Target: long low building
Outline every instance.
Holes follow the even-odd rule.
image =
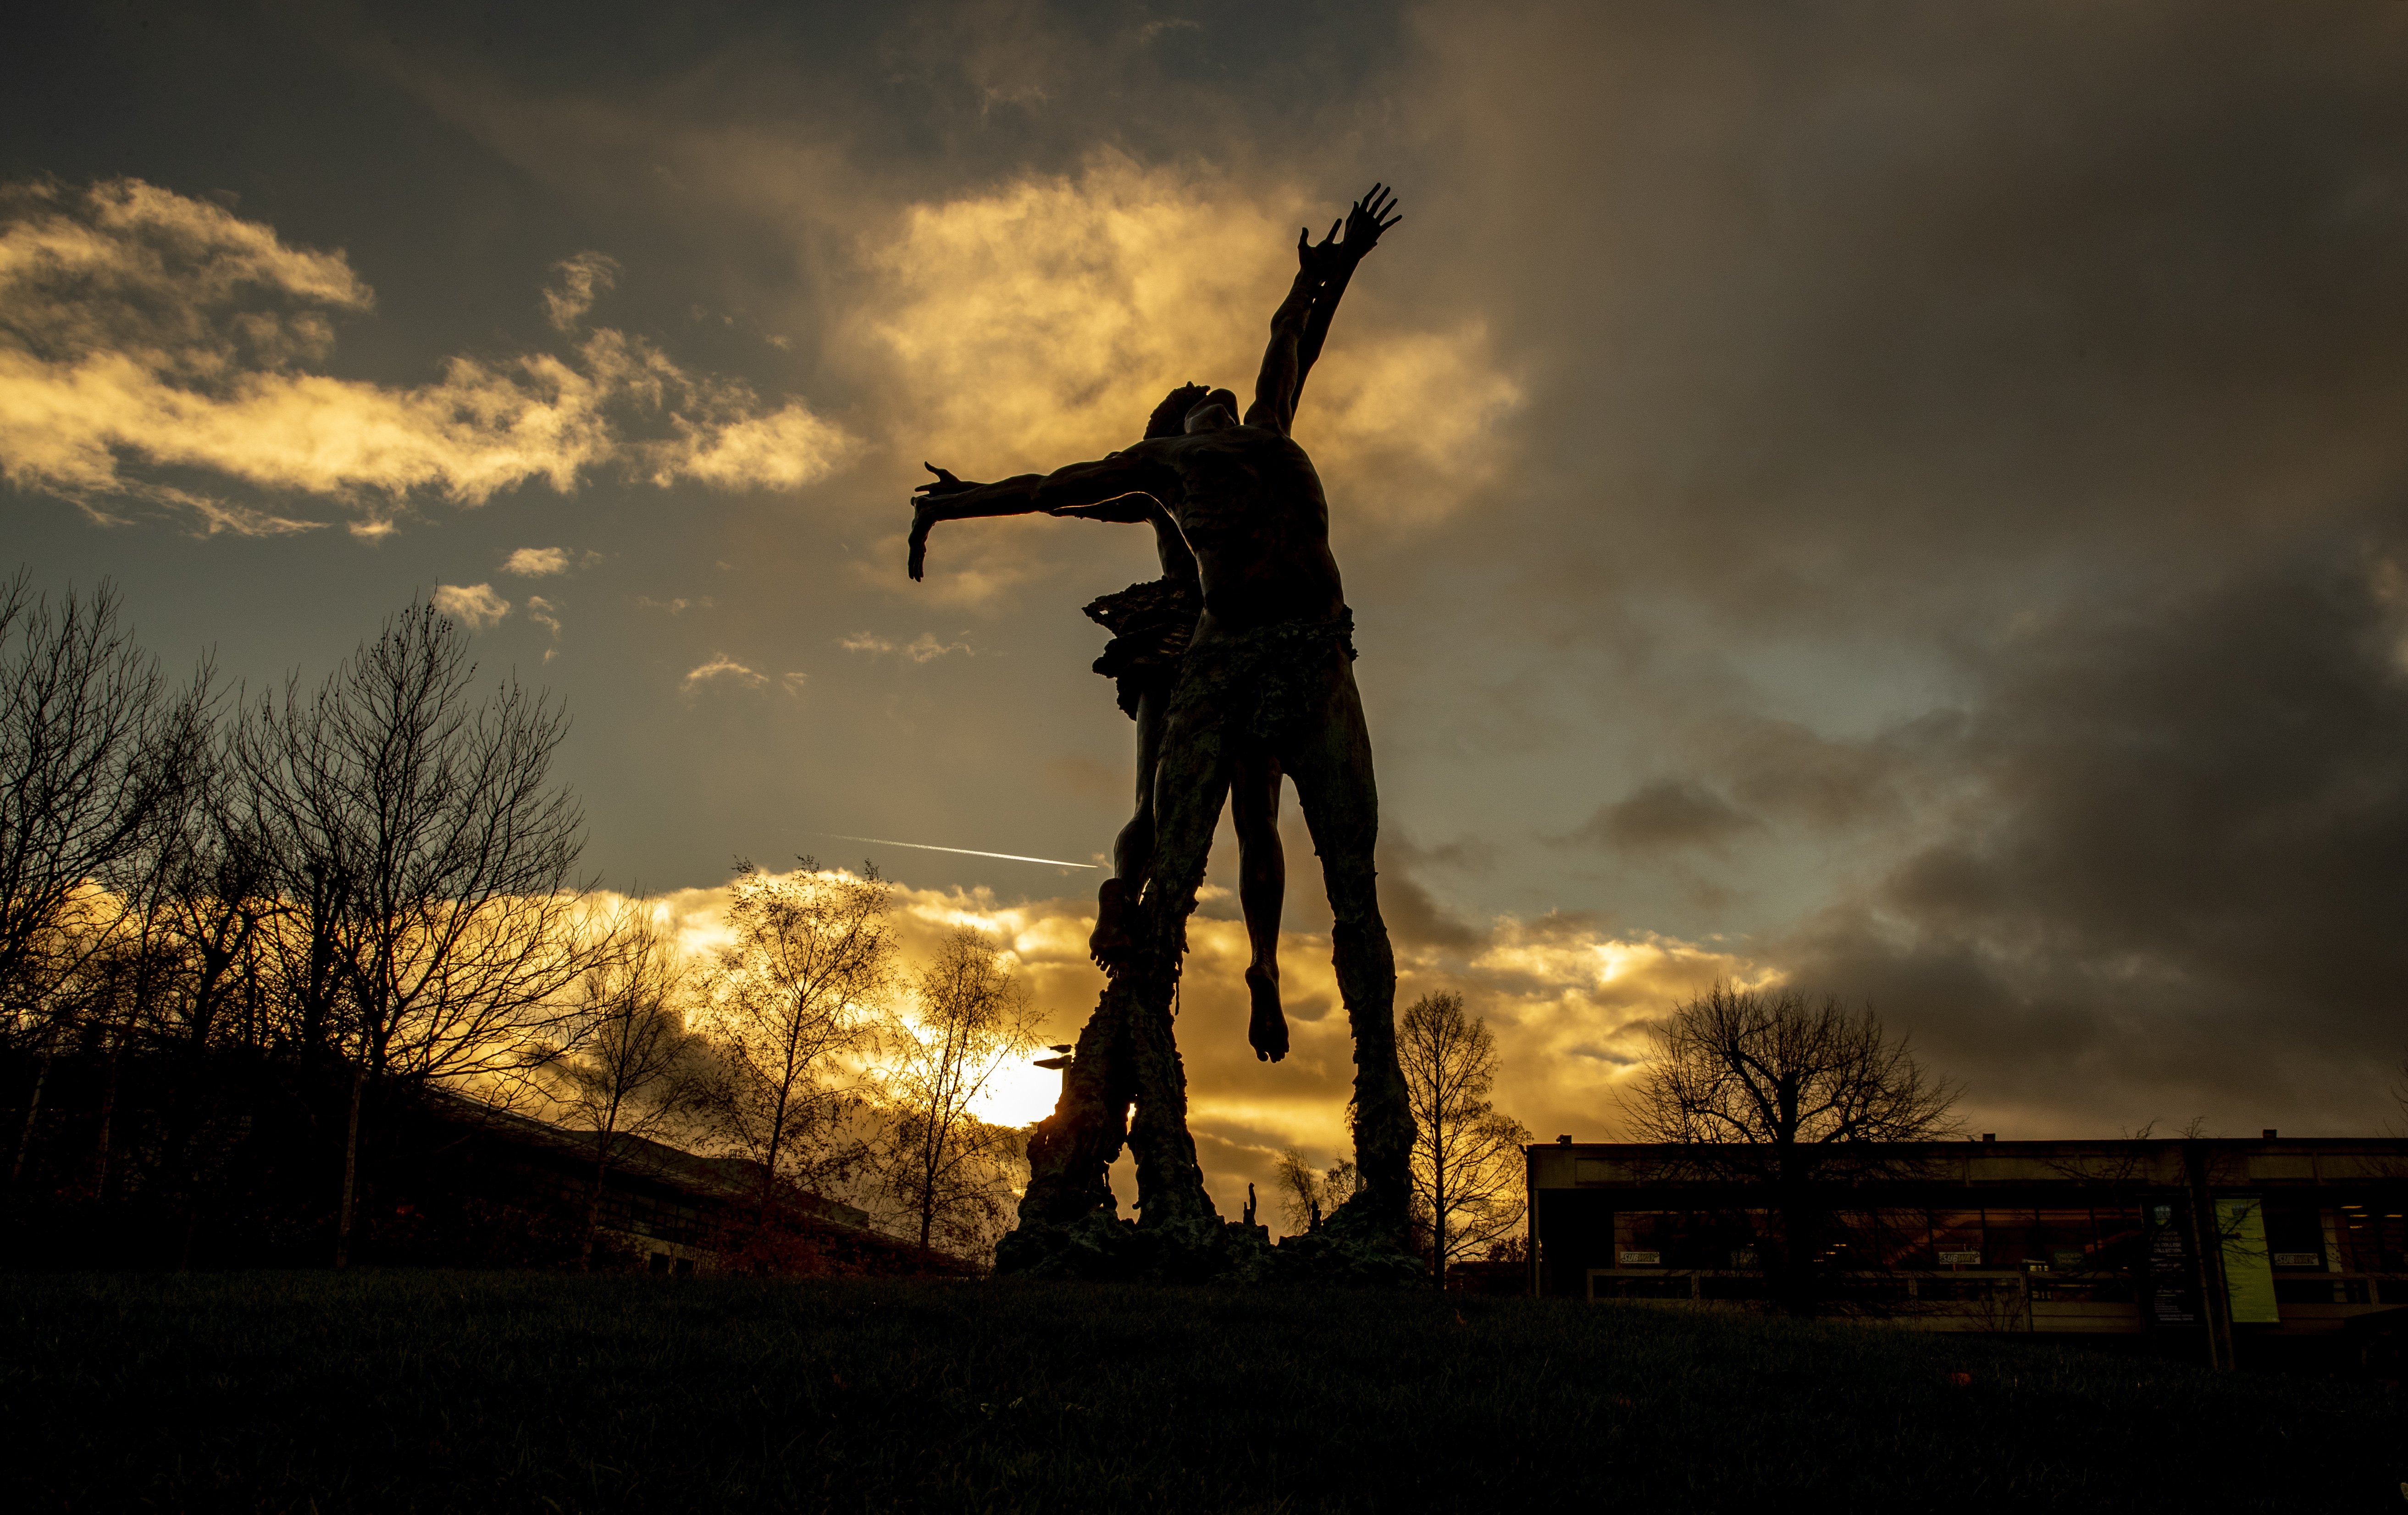
[[[1526,1148],[1533,1289],[1552,1297],[1643,1300],[1694,1308],[1762,1308],[1783,1285],[1769,1259],[1789,1257],[1782,1215],[1809,1236],[1788,1276],[1824,1309],[1882,1317],[1929,1329],[2169,1335],[2229,1362],[2236,1338],[2329,1335],[2355,1318],[2408,1306],[2408,1139],[2280,1139],[2271,1131],[2258,1139],[1966,1142],[1858,1146],[1780,1203],[1764,1148],[1556,1142]]]

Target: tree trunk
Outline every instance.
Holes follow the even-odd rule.
[[[350,1102],[344,1150],[344,1164],[334,1265],[339,1270],[348,1265],[355,1198],[358,1141],[365,1086],[367,1073],[366,1061],[356,1065]]]
[[[122,1044],[122,1037],[119,1046],[112,1050],[108,1063],[99,1109],[93,1159],[92,1197],[95,1202],[105,1200],[111,1167],[113,1120],[120,1081]]]
[[[599,1211],[607,1177],[607,1163],[609,1136],[604,1133],[597,1139],[597,1153],[595,1173],[589,1191],[583,1236],[578,1265],[580,1272],[590,1272],[598,1231]]]
[[[765,1173],[756,1227],[766,1229],[774,1195],[775,1164],[781,1141],[791,1091],[781,1091],[773,1118],[772,1127],[765,1159]]]
[[[1447,1254],[1446,1225],[1444,1122],[1440,1114],[1434,1109],[1431,1118],[1431,1155],[1433,1229],[1433,1286],[1442,1293],[1445,1286]]]
[[[37,1117],[54,1054],[46,1050],[37,1062],[36,1078],[29,1099],[26,1114],[12,1163],[10,1185],[12,1192],[20,1182],[36,1126]]]

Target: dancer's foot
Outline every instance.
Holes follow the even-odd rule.
[[[1090,940],[1090,956],[1096,964],[1109,972],[1125,964],[1132,947],[1125,918],[1124,883],[1119,878],[1111,878],[1104,881],[1099,890],[1097,921]]]
[[[1280,1000],[1276,967],[1256,964],[1244,971],[1252,1003],[1249,1039],[1259,1060],[1277,1062],[1283,1060],[1290,1046],[1289,1033]]]

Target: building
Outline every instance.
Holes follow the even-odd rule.
[[[1822,1308],[1931,1329],[2159,1336],[2229,1364],[2236,1342],[2361,1334],[2380,1312],[2408,1304],[2408,1139],[2281,1139],[2271,1130],[2256,1140],[1978,1141],[1857,1147],[1850,1173],[1810,1187],[1789,1213],[1813,1231],[1811,1292]],[[1569,1138],[1527,1148],[1533,1288],[1548,1297],[1641,1300],[1697,1308],[1761,1307],[1774,1291],[1762,1259],[1780,1255],[1781,1218],[1764,1181],[1749,1178],[1766,1149],[1573,1143]]]
[[[652,1271],[683,1273],[718,1267],[727,1230],[755,1211],[763,1188],[764,1167],[745,1158],[704,1158],[657,1141],[624,1134],[614,1137],[597,1197],[595,1136],[438,1091],[423,1100],[425,1115],[448,1129],[448,1138],[427,1142],[416,1174],[437,1178],[428,1208],[471,1195],[520,1216],[521,1236],[550,1235],[559,1245],[580,1244],[588,1199],[598,1199],[596,1244],[604,1253],[638,1259]],[[898,1243],[874,1231],[865,1210],[779,1182],[778,1208],[792,1222],[844,1237],[848,1250],[893,1250]]]
[[[681,1275],[734,1265],[782,1271],[865,1273],[966,1271],[968,1265],[943,1254],[923,1255],[912,1242],[884,1234],[861,1208],[779,1181],[772,1226],[756,1226],[765,1172],[756,1161],[699,1156],[641,1136],[617,1136],[597,1194],[595,1136],[437,1090],[387,1115],[373,1160],[363,1162],[360,1255],[378,1262],[474,1266],[559,1266],[577,1261],[583,1248],[589,1203],[596,1203],[595,1265]]]

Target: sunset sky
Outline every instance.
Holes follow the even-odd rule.
[[[1327,485],[1384,800],[1383,899],[1412,995],[1455,987],[1499,1035],[1503,1104],[1540,1133],[1605,1140],[1646,1020],[1720,976],[1868,1001],[1967,1090],[1968,1122],[2008,1137],[2112,1135],[2147,1122],[2315,1136],[2382,1128],[2408,1036],[2408,5],[1051,5],[410,6],[58,6],[20,23],[0,63],[0,472],[8,559],[48,591],[114,579],[147,645],[180,667],[210,649],[230,682],[317,677],[419,593],[471,623],[483,667],[557,691],[576,720],[560,765],[589,812],[591,866],[705,920],[732,859],[874,861],[908,889],[917,932],[964,913],[1006,932],[1067,1040],[1098,987],[1082,947],[1097,872],[848,840],[853,836],[1096,864],[1126,812],[1133,729],[1089,665],[1106,636],[1078,607],[1155,571],[1143,532],[1024,519],[939,529],[925,583],[903,575],[907,501],[924,459],[980,479],[1082,460],[1127,443],[1174,383],[1249,385],[1297,235],[1383,179],[1406,216],[1356,277],[1296,429]],[[1205,1165],[1226,1210],[1285,1144],[1337,1156],[1348,1065],[1311,853],[1289,803],[1289,976],[1298,1052],[1274,1068],[1246,1050],[1230,848],[1220,848],[1181,1019]]]

